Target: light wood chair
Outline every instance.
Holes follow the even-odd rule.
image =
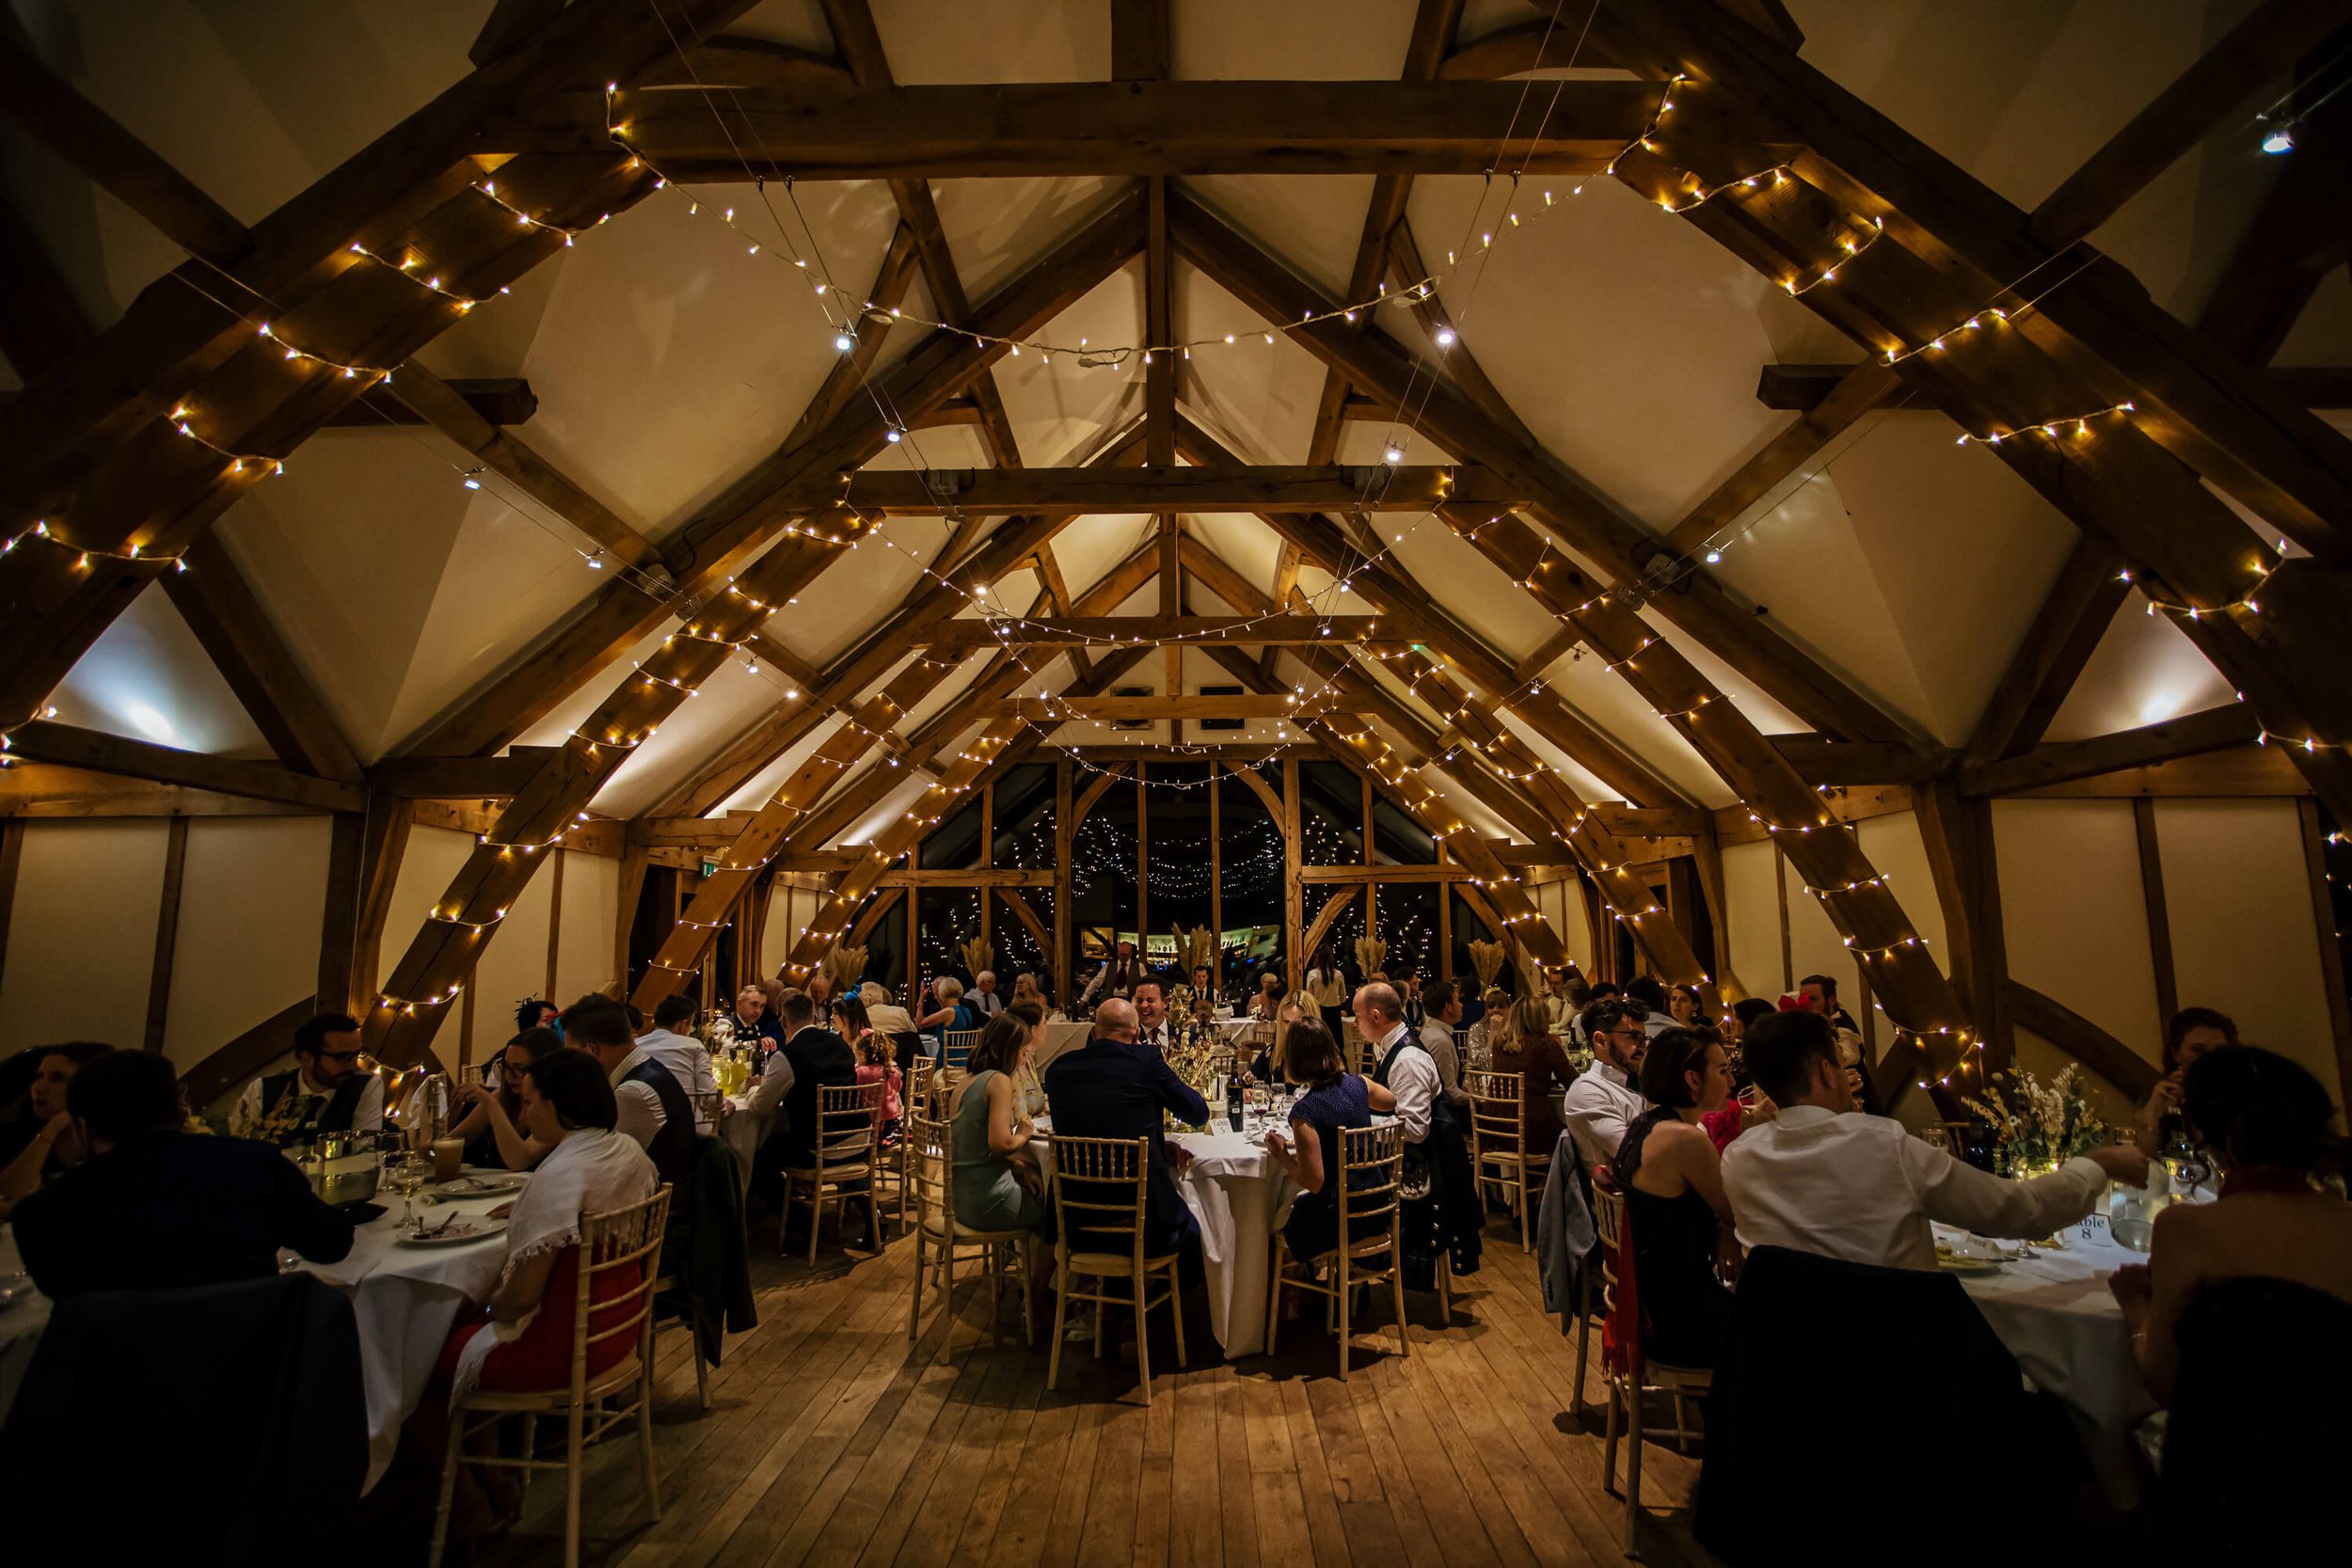
[[[723,1092],[714,1089],[709,1091],[686,1091],[695,1117],[698,1135],[717,1132],[725,1110]]]
[[[1476,1026],[1454,1028],[1451,1032],[1458,1069],[1466,1072],[1473,1068],[1472,1040]]]
[[[808,1260],[814,1266],[823,1212],[829,1203],[846,1225],[846,1206],[853,1200],[866,1202],[874,1249],[880,1252],[882,1243],[878,1203],[873,1185],[877,1163],[873,1121],[884,1085],[875,1083],[818,1086],[816,1112],[817,1146],[810,1165],[785,1168],[786,1190],[778,1234],[779,1253],[784,1251],[791,1212],[804,1202],[812,1214]]]
[[[952,1122],[945,1117],[909,1121],[906,1146],[913,1150],[911,1168],[916,1194],[915,1264],[908,1323],[908,1339],[918,1338],[926,1274],[937,1273],[943,1307],[940,1360],[949,1360],[955,1330],[954,1292],[956,1263],[977,1249],[979,1269],[990,1296],[990,1344],[1001,1340],[1001,1291],[1008,1274],[1022,1292],[1024,1344],[1034,1341],[1025,1245],[1030,1234],[1026,1229],[983,1230],[962,1225],[953,1217]]]
[[[958,1082],[965,1071],[970,1051],[977,1043],[982,1030],[944,1032],[942,1036],[943,1045],[941,1066],[943,1074],[949,1075],[948,1083]]]
[[[1274,1240],[1266,1335],[1267,1354],[1276,1350],[1283,1290],[1313,1292],[1327,1298],[1327,1317],[1335,1312],[1341,1378],[1347,1381],[1352,1345],[1352,1299],[1357,1286],[1390,1282],[1400,1354],[1409,1358],[1410,1349],[1401,1267],[1400,1190],[1404,1146],[1402,1124],[1391,1122],[1362,1129],[1342,1129],[1338,1170],[1326,1172],[1326,1189],[1336,1195],[1339,1240],[1331,1249],[1313,1258],[1292,1258],[1298,1271],[1287,1273],[1283,1262],[1289,1247],[1279,1232]],[[1328,1260],[1332,1265],[1330,1280],[1318,1279],[1315,1269]]]
[[[1677,1449],[1687,1449],[1684,1401],[1703,1398],[1711,1386],[1711,1370],[1656,1362],[1645,1356],[1637,1330],[1630,1334],[1613,1333],[1604,1349],[1603,1372],[1610,1394],[1604,1427],[1604,1485],[1608,1488],[1614,1480],[1621,1407],[1628,1445],[1626,1500],[1625,1548],[1629,1556],[1635,1556],[1641,1510],[1639,1501],[1645,1394],[1663,1393],[1673,1400]],[[1632,1259],[1627,1244],[1626,1201],[1621,1193],[1596,1185],[1593,1207],[1597,1231],[1602,1243],[1602,1288],[1609,1317],[1615,1319],[1621,1281],[1632,1273]]]
[[[1461,1075],[1462,1087],[1470,1097],[1473,1164],[1482,1192],[1491,1186],[1508,1210],[1517,1214],[1521,1224],[1523,1252],[1532,1251],[1533,1198],[1539,1191],[1551,1159],[1550,1151],[1530,1148],[1526,1135],[1522,1074],[1465,1069]]]
[[[901,1093],[902,1117],[900,1138],[894,1156],[887,1150],[878,1167],[878,1176],[887,1170],[889,1182],[896,1195],[895,1219],[902,1234],[909,1227],[909,1210],[915,1197],[913,1182],[914,1130],[918,1119],[931,1117],[935,1080],[934,1064],[927,1057],[919,1056],[901,1067],[903,1080]]]
[[[1067,1307],[1073,1299],[1092,1302],[1096,1308],[1095,1351],[1099,1357],[1104,1349],[1105,1322],[1113,1307],[1132,1307],[1136,1313],[1137,1358],[1144,1402],[1151,1402],[1148,1313],[1164,1302],[1169,1308],[1180,1367],[1186,1359],[1176,1253],[1151,1258],[1144,1252],[1150,1140],[1109,1140],[1055,1136],[1050,1139],[1053,1199],[1057,1230],[1056,1269],[1057,1303],[1049,1364],[1048,1390],[1057,1388]],[[1126,1280],[1128,1291],[1117,1294],[1109,1288],[1112,1280]],[[1089,1245],[1080,1251],[1072,1237],[1083,1230]],[[1165,1278],[1165,1289],[1152,1294],[1152,1281]],[[1108,1250],[1122,1236],[1128,1250]],[[1091,1280],[1090,1288],[1080,1289],[1079,1279]]]
[[[651,1197],[618,1210],[581,1216],[575,1291],[570,1377],[563,1386],[530,1391],[477,1390],[453,1405],[429,1555],[429,1568],[439,1568],[443,1556],[458,1463],[522,1468],[526,1489],[532,1471],[555,1468],[565,1471],[564,1568],[579,1565],[583,1448],[635,1417],[644,1489],[652,1519],[660,1521],[661,1507],[651,1427],[653,1300],[672,1192],[666,1184]],[[464,1452],[466,1439],[494,1431],[504,1416],[524,1416],[522,1455]],[[543,1415],[565,1418],[564,1451],[561,1460],[537,1457],[536,1421]],[[625,1338],[635,1344],[631,1354],[592,1377],[587,1370],[592,1347]],[[596,1300],[601,1280],[626,1280],[626,1287]]]

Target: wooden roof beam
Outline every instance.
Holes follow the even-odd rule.
[[[1867,360],[1847,370],[1820,401],[1780,432],[1678,522],[1666,537],[1666,550],[1677,557],[1701,554],[1718,535],[1864,416],[1898,397],[1902,380],[1891,368]]]
[[[1581,478],[1541,450],[1520,447],[1459,394],[1443,385],[1431,386],[1405,351],[1377,328],[1329,322],[1296,325],[1309,313],[1331,308],[1316,289],[1191,199],[1181,195],[1171,199],[1172,231],[1181,253],[1270,322],[1288,323],[1294,341],[1347,372],[1352,383],[1401,403],[1410,394],[1423,428],[1448,451],[1494,469],[1510,486],[1528,490],[1535,515],[1619,580],[1633,580],[1658,543]],[[1844,683],[1756,622],[1756,613],[1733,603],[1705,571],[1692,571],[1656,599],[1661,612],[1752,676],[1767,692],[1819,729],[1858,739],[1908,739],[1901,728]]]
[[[191,255],[216,265],[232,265],[253,246],[253,234],[229,212],[119,123],[51,71],[14,30],[0,30],[0,103],[24,131],[119,200]]]
[[[2244,704],[2234,704],[2149,725],[2077,741],[2046,744],[2019,755],[1984,765],[1963,768],[1959,784],[1963,795],[2007,795],[2244,745],[2257,738],[2261,727]]]
[[[1803,412],[1818,407],[1851,375],[1873,363],[1866,360],[1860,365],[1767,364],[1759,374],[1757,399],[1765,407]],[[2313,411],[2352,410],[2352,366],[2290,367],[2271,366],[2264,373],[2285,395]],[[2212,321],[2201,321],[2200,328],[2225,341],[2233,341],[2219,320],[2225,299],[2233,310],[2242,294],[2252,294],[2267,321],[2281,298],[2280,292],[2256,277],[2241,288],[2232,280],[2248,276],[2242,270],[2229,275],[2216,293]],[[1925,388],[1910,387],[1899,406],[1921,411],[1937,407]],[[1366,401],[1360,416],[1352,412],[1349,417],[1388,418],[1387,411]],[[2317,258],[2333,265],[2341,261],[2341,252]],[[2309,296],[2309,288],[2296,297],[2296,310]],[[2289,313],[2279,328],[2281,335],[2294,317]],[[2309,274],[2310,284],[2315,288],[2320,271]],[[2251,354],[2245,356],[2250,365],[2259,362]]]
[[[1165,464],[1128,466],[894,469],[858,471],[845,490],[837,475],[816,476],[775,498],[789,510],[813,512],[840,499],[861,515],[937,515],[949,507],[971,513],[1103,515],[1236,512],[1424,512],[1443,502],[1508,507],[1525,503],[1527,486],[1477,465],[1319,465],[1175,464],[1172,451]]]
[[[2090,235],[2207,135],[2233,119],[2240,108],[2277,81],[2293,74],[2299,61],[2352,20],[2352,9],[2338,0],[2265,0],[2130,120],[2034,209],[2026,223],[2031,238],[2056,250]]]
[[[471,752],[496,750],[550,710],[660,623],[671,610],[625,582],[608,585],[548,640],[404,750],[412,752]],[[884,420],[870,402],[850,403],[829,424],[764,459],[675,535],[665,549],[691,553],[680,592],[708,594],[732,568],[801,517],[777,498],[813,474],[851,471],[887,447]],[[1036,264],[1009,281],[982,307],[977,321],[987,333],[1012,338],[1033,331],[1133,256],[1142,244],[1140,198],[1131,193],[1109,205]],[[887,375],[881,404],[904,417],[963,391],[1006,351],[943,328],[930,334]],[[831,563],[836,546],[789,537],[783,544],[797,563],[774,599],[780,604]]]
[[[787,87],[734,91],[723,129],[693,94],[624,89],[612,110],[629,144],[677,182],[740,182],[745,160],[775,175],[809,180],[1246,174],[1482,173],[1501,166],[1537,176],[1596,173],[1650,125],[1661,89],[1652,82],[1566,81],[1547,116],[1518,116],[1518,129],[1499,140],[1496,128],[1512,125],[1524,90],[1520,83],[1185,80],[1160,82],[987,83],[848,89]],[[490,136],[501,151],[569,150],[608,144],[604,94],[591,91],[515,118]],[[1692,112],[1687,120],[1721,143],[1753,148],[1765,166],[1790,150],[1751,116]]]
[[[218,539],[209,535],[191,548],[188,571],[167,573],[161,579],[167,595],[279,760],[290,768],[347,784],[362,779],[361,764],[325,700],[278,632],[265,609]]]
[[[363,784],[317,777],[265,764],[181,750],[38,719],[10,730],[6,739],[9,757],[322,811],[358,811],[365,808],[367,792]]]
[[[2020,423],[2036,425],[2090,408],[2134,403],[2133,426],[2331,565],[2352,564],[2352,442],[2286,397],[2254,370],[2156,307],[2140,283],[2110,260],[2093,256],[2065,269],[2063,283],[2032,288],[2032,309],[2013,309],[1999,336],[2020,336],[2042,346],[2088,383],[2093,402],[2033,409]],[[1889,244],[1937,268],[1975,305],[2005,299],[2015,279],[2045,276],[2056,255],[2029,233],[2025,214],[1964,170],[1776,41],[1730,22],[1707,0],[1601,0],[1615,42],[1692,71],[1704,85],[1692,99],[1720,98],[1773,117],[1804,147],[1793,183],[1820,187],[1849,215],[1884,224]],[[1927,341],[1880,331],[1864,340],[1874,354]],[[1645,157],[1617,163],[1620,181],[1648,182]],[[1871,257],[1855,277],[1898,264]],[[1928,333],[1947,331],[1972,312],[1964,309]]]
[[[2086,534],[2077,541],[1983,711],[1963,753],[1969,766],[1989,764],[2037,746],[2131,590],[2116,553],[2102,540]]]
[[[94,334],[88,317],[47,248],[15,201],[0,195],[0,274],[10,281],[0,293],[0,351],[24,382],[88,344]]]

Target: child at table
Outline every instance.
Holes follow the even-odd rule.
[[[856,1080],[859,1084],[881,1083],[885,1086],[875,1110],[875,1132],[878,1142],[884,1147],[895,1145],[901,1132],[903,1111],[901,1100],[902,1075],[896,1064],[896,1044],[890,1036],[868,1031],[851,1039],[857,1061]],[[843,1004],[835,1003],[835,1017],[839,1020]]]

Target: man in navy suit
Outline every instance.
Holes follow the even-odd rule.
[[[1076,1137],[1128,1140],[1149,1138],[1145,1249],[1150,1257],[1183,1251],[1190,1261],[1199,1256],[1199,1225],[1176,1187],[1171,1171],[1190,1162],[1182,1147],[1166,1146],[1162,1138],[1163,1111],[1171,1112],[1178,1123],[1202,1124],[1210,1114],[1202,1096],[1184,1084],[1156,1051],[1140,1044],[1137,1014],[1132,1003],[1115,997],[1096,1008],[1093,1036],[1082,1049],[1063,1053],[1049,1066],[1043,1082],[1057,1133]]]

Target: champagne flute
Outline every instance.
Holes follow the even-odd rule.
[[[390,1186],[404,1197],[403,1229],[414,1224],[414,1198],[422,1188],[429,1166],[429,1160],[413,1152],[404,1150],[387,1161],[386,1175]]]

